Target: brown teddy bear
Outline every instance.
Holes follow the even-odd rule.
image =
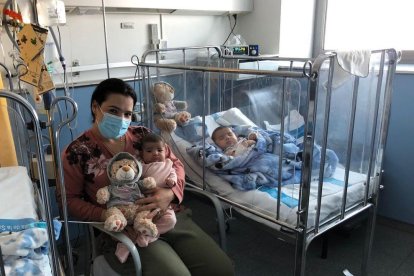
[[[110,161],[108,165],[107,173],[111,183],[110,185],[99,189],[97,192],[97,202],[101,204],[107,204],[106,218],[104,228],[108,230],[117,232],[122,231],[127,224],[132,225],[135,231],[147,236],[156,237],[158,233],[157,227],[150,219],[146,218],[150,211],[137,212],[138,206],[134,203],[138,199],[144,197],[142,190],[156,188],[156,183],[153,177],[149,177],[139,180],[142,173],[142,164],[133,156],[126,152],[121,152],[114,156]]]
[[[187,108],[187,101],[179,101],[173,100],[175,91],[173,87],[169,83],[163,82],[158,82],[153,85],[153,90],[152,90],[155,102],[154,107],[154,122],[157,128],[162,131],[171,132],[175,130],[178,125],[185,125],[190,120],[191,116],[190,112],[185,111]]]

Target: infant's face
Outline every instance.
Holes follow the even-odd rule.
[[[160,142],[152,142],[150,143],[146,143],[143,148],[142,153],[142,158],[144,162],[145,163],[160,162],[164,162],[165,160],[165,148],[164,143]]]
[[[214,141],[221,149],[225,149],[236,144],[237,142],[237,138],[233,131],[232,130],[228,128],[224,128],[217,131],[214,136]]]

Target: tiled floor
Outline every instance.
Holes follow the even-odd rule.
[[[236,219],[230,221],[230,230],[227,235],[228,255],[234,260],[237,276],[244,276],[260,275],[261,276],[292,275],[294,267],[294,246],[279,240],[272,234],[243,219]],[[399,276],[414,275],[414,226],[404,224],[378,217],[375,232],[372,252],[368,269],[369,275],[382,276],[394,275]],[[361,275],[360,269],[365,239],[365,225],[362,221],[351,231],[344,232],[343,229],[334,230],[329,233],[328,252],[328,258],[321,259],[321,239],[314,240],[309,247],[306,268],[306,275],[330,276],[335,275],[342,275],[345,268],[354,275]],[[194,198],[187,197],[186,205],[190,207],[193,211],[194,220],[211,233],[217,239],[216,223],[213,218],[214,214],[211,207],[206,203]]]
[[[227,240],[228,254],[234,261],[237,276],[265,276],[292,275],[294,267],[294,246],[278,239],[269,232],[244,219],[236,218],[229,221],[229,230],[227,234]],[[376,226],[372,253],[369,266],[369,275],[376,276],[414,276],[414,226],[401,223],[378,217]],[[325,260],[321,258],[321,239],[314,240],[309,247],[306,265],[306,275],[328,276],[341,275],[346,268],[353,275],[361,275],[360,270],[365,238],[365,223],[359,223],[352,231],[334,230],[329,233],[328,256]],[[194,220],[214,238],[218,240],[214,209],[207,203],[191,196],[186,196],[185,206],[192,209]],[[80,253],[78,266],[76,269],[77,275],[83,274],[84,251],[81,247],[85,244],[81,241],[77,241],[80,247],[75,251]]]

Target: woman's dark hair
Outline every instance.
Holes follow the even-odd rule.
[[[121,79],[113,78],[109,78],[99,83],[92,94],[90,106],[93,120],[95,123],[95,116],[92,110],[92,105],[95,100],[99,106],[107,99],[109,95],[114,94],[120,94],[126,96],[130,96],[133,100],[134,107],[137,101],[137,97],[135,92],[132,87]]]

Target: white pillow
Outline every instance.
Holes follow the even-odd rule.
[[[209,134],[210,137],[211,135],[216,128],[220,126],[214,119],[211,115],[205,117],[205,123],[207,127],[207,130]]]
[[[247,125],[256,127],[258,126],[254,123],[245,115],[237,108],[231,108],[223,113],[223,114],[216,119],[217,123],[223,126],[238,125]]]

